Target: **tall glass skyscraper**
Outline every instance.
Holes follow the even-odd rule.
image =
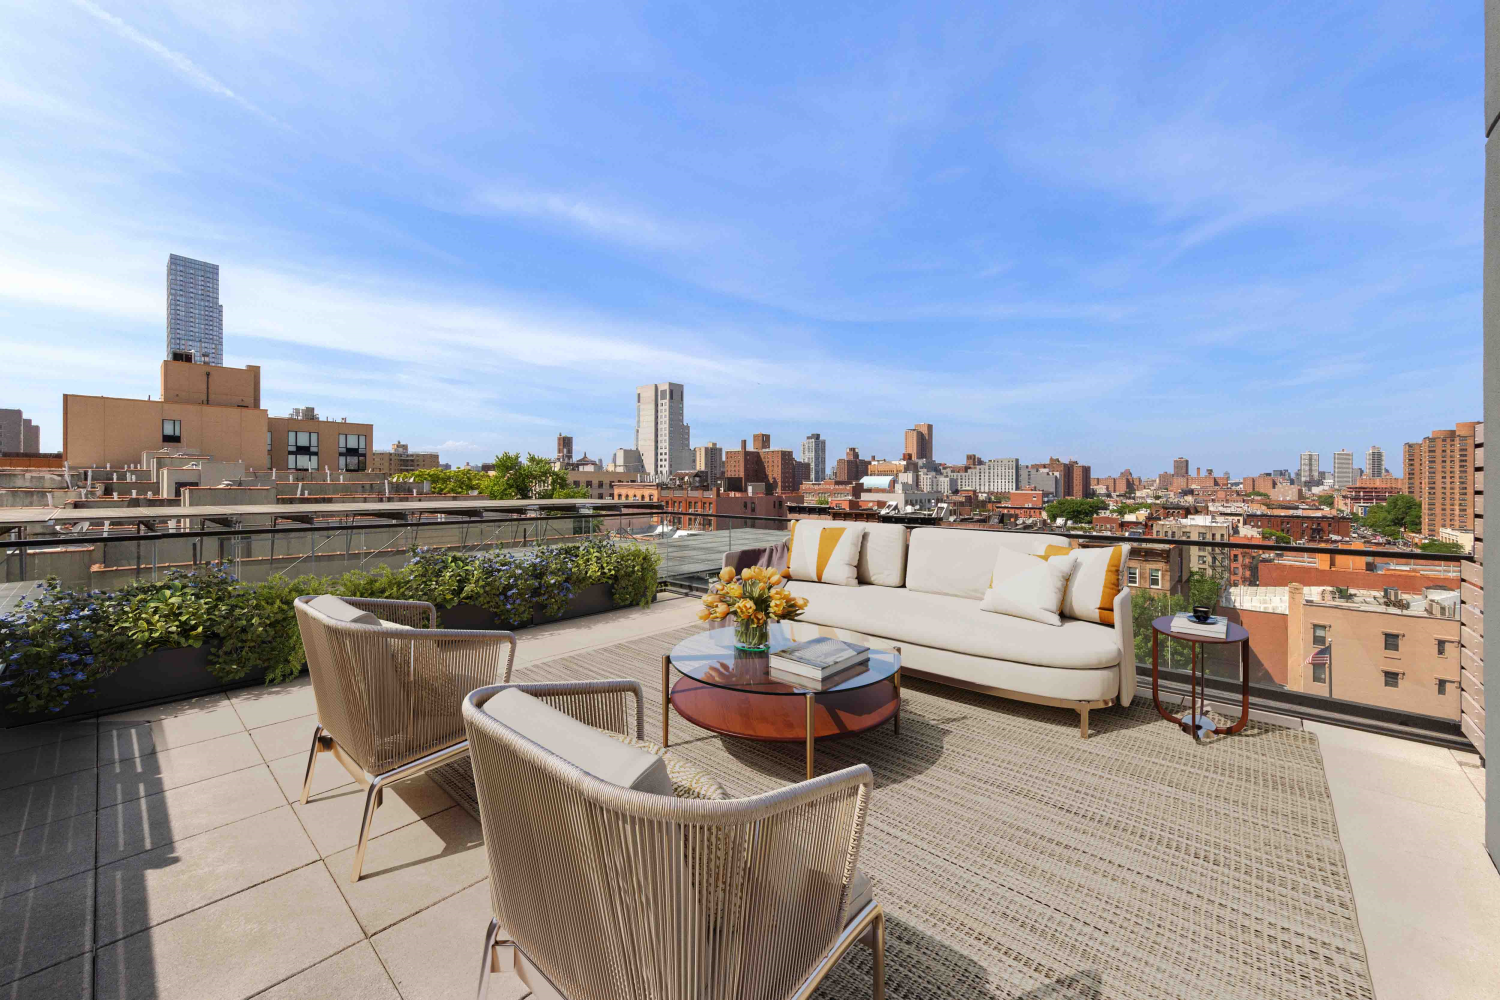
[[[167,359],[220,366],[223,362],[223,312],[219,300],[219,265],[170,254],[167,273]]]

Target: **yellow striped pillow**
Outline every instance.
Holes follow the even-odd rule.
[[[858,586],[857,566],[864,529],[862,525],[801,520],[793,522],[789,545],[787,575],[793,580],[813,581],[835,585]]]
[[[1113,604],[1122,587],[1123,568],[1128,558],[1128,544],[1106,547],[1070,549],[1066,547],[1050,545],[1037,558],[1048,559],[1061,555],[1073,555],[1077,557],[1077,565],[1069,580],[1062,607],[1063,616],[1114,626],[1115,622]]]

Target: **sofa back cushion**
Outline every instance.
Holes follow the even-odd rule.
[[[858,583],[889,587],[901,587],[905,585],[907,556],[907,528],[898,524],[869,523],[864,525],[864,532],[857,567]]]
[[[907,557],[906,585],[909,590],[981,600],[989,587],[998,552],[1002,547],[1026,555],[1041,555],[1049,544],[1067,546],[1067,539],[1051,535],[955,528],[916,528],[911,531]]]
[[[791,579],[847,586],[858,586],[857,568],[866,525],[858,523],[837,523],[819,520],[796,520],[791,523],[792,533],[788,541],[788,575]]]

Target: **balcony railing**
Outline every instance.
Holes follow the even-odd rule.
[[[1137,669],[1150,693],[1152,618],[1208,602],[1248,630],[1252,710],[1268,714],[1329,721],[1447,745],[1468,747],[1459,727],[1460,623],[1466,611],[1459,575],[1470,557],[1399,550],[1353,550],[1329,546],[1141,537],[1047,530],[1085,545],[1129,543]],[[520,514],[422,514],[407,521],[320,522],[247,528],[73,532],[65,536],[0,541],[0,613],[49,576],[71,589],[108,590],[216,561],[247,582],[308,574],[320,576],[403,565],[417,547],[465,553],[561,544],[601,536],[628,538],[657,550],[662,586],[683,592],[702,592],[727,552],[786,539],[789,518],[660,510],[596,511],[582,503],[576,511]],[[1210,648],[1205,662],[1206,689],[1219,704],[1237,708],[1240,676],[1237,648]],[[1173,698],[1187,691],[1189,654],[1185,643],[1164,637],[1158,647],[1158,684]],[[989,526],[949,522],[943,530],[1008,530]],[[1333,566],[1333,560],[1373,563],[1356,571]],[[1287,583],[1264,587],[1261,575]]]

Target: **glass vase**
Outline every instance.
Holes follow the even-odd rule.
[[[735,629],[735,648],[754,651],[765,651],[769,649],[769,623],[758,624],[750,619],[741,619],[736,622]]]

